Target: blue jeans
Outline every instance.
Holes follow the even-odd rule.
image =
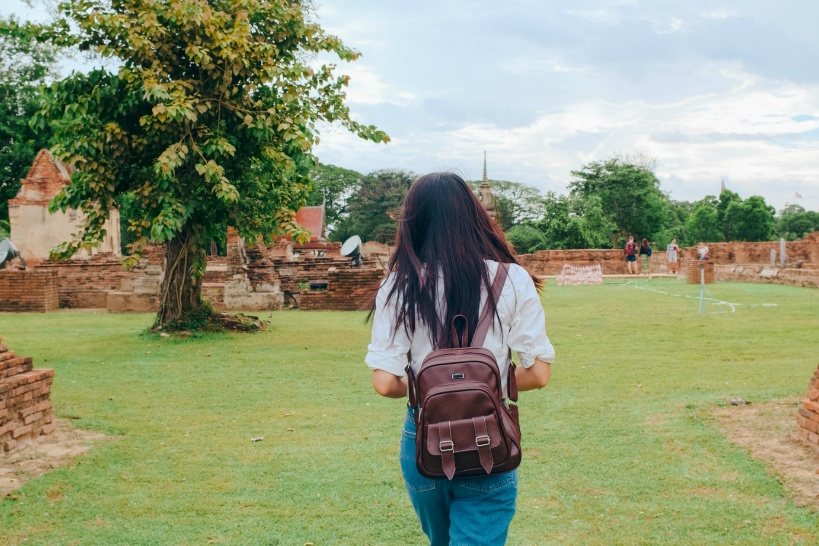
[[[416,427],[410,410],[405,420],[402,436],[400,458],[403,477],[412,504],[431,545],[472,546],[484,545],[493,546],[505,544],[509,526],[515,513],[518,479],[517,470],[502,474],[465,478],[443,479],[432,479],[421,475],[416,466],[415,445]]]

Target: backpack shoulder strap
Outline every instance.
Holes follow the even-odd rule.
[[[504,284],[508,275],[509,264],[499,262],[497,270],[492,287],[492,294],[487,296],[487,300],[482,311],[471,345],[473,347],[482,347],[490,326],[494,321],[492,314],[492,307],[488,299],[491,297],[497,306]]]

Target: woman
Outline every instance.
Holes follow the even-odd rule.
[[[641,261],[641,269],[643,274],[648,274],[650,271],[650,259],[652,252],[650,245],[647,239],[643,237],[640,248],[639,254]]]
[[[407,395],[406,365],[417,374],[424,359],[433,349],[451,347],[452,342],[444,331],[455,315],[465,315],[469,325],[477,325],[482,302],[486,302],[499,262],[510,264],[507,279],[497,304],[494,308],[494,320],[483,345],[494,354],[505,386],[511,349],[517,351],[522,365],[514,371],[519,392],[543,387],[549,382],[554,350],[545,333],[545,318],[535,282],[513,257],[501,234],[464,181],[453,173],[433,173],[419,178],[411,187],[404,202],[395,249],[388,266],[389,274],[379,289],[371,315],[373,321],[372,338],[365,361],[373,371],[372,382],[377,394],[392,398],[402,398]],[[497,545],[505,543],[509,525],[514,515],[517,491],[517,471],[471,478],[429,479],[418,471],[415,459],[415,426],[413,408],[409,408],[404,424],[400,450],[401,468],[408,493],[423,530],[433,546],[450,544]]]
[[[670,243],[667,247],[667,254],[668,270],[670,274],[675,274],[679,272],[678,267],[678,246],[676,242],[676,238],[673,238]]]
[[[633,236],[629,236],[629,239],[626,245],[625,250],[626,259],[628,271],[629,274],[637,274],[636,259],[636,246]]]

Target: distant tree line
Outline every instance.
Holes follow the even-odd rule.
[[[555,249],[622,248],[629,235],[647,239],[662,250],[674,237],[681,246],[692,246],[699,242],[746,241],[767,241],[782,237],[793,241],[819,228],[819,213],[790,204],[778,213],[759,195],[744,199],[730,189],[694,202],[674,200],[660,188],[660,182],[654,172],[655,160],[639,154],[615,156],[602,161],[594,161],[573,172],[567,195],[543,193],[536,188],[517,182],[502,180],[490,180],[499,222],[507,237],[518,253]],[[317,164],[310,174],[313,184],[307,204],[325,204],[330,241],[342,241],[353,235],[388,244],[394,243],[400,207],[415,175],[403,170],[381,170],[365,174],[331,165]],[[481,181],[471,181],[471,185],[476,193]]]

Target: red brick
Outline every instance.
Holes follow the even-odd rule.
[[[816,402],[808,400],[804,400],[802,403],[803,407],[804,407],[809,410],[814,412],[819,413],[819,402]]]
[[[803,407],[799,407],[799,414],[806,418],[814,421],[819,422],[819,414],[818,414]]]
[[[29,406],[19,411],[19,417],[22,419],[36,412],[36,406]]]
[[[801,415],[797,415],[796,420],[798,425],[803,428],[807,428],[806,423],[808,421],[805,417]]]
[[[808,392],[808,399],[815,401],[819,400],[819,389],[813,389]]]
[[[8,441],[4,443],[4,451],[8,452],[15,448],[16,447],[18,443],[16,440],[8,440]]]
[[[46,435],[50,434],[55,430],[56,426],[56,425],[52,423],[50,424],[45,424],[40,430],[39,434],[42,435]]]
[[[25,425],[27,426],[20,427],[12,431],[12,438],[16,439],[26,434],[30,433],[32,429],[32,425]]]
[[[28,425],[35,422],[39,420],[43,417],[43,413],[42,412],[38,412],[28,416],[23,421],[25,425]]]
[[[32,364],[33,360],[32,357],[15,357],[7,359],[0,360],[0,370],[27,364]],[[6,353],[9,354],[14,354],[12,353]]]
[[[14,351],[9,351],[1,353],[0,354],[0,362],[15,358],[16,354]]]
[[[808,432],[808,437],[807,439],[811,442],[817,444],[819,444],[819,434],[812,432]]]
[[[10,422],[2,426],[0,426],[0,436],[9,432],[16,426],[16,424],[12,422]]]
[[[52,409],[52,404],[51,400],[44,400],[35,406],[37,411],[41,411],[50,410]]]

